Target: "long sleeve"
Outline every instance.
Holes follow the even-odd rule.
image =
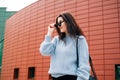
[[[79,60],[77,72],[77,77],[78,75],[77,80],[88,80],[89,79],[90,71],[89,58],[88,45],[86,40],[83,36],[80,36],[79,40],[78,38],[78,48]]]
[[[45,39],[44,40],[41,44],[39,50],[41,54],[45,56],[49,56],[53,54],[54,54],[55,49],[56,45],[56,41],[54,37],[52,40],[51,36],[45,35]]]

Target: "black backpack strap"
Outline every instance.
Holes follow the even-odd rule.
[[[98,80],[97,77],[97,76],[94,69],[91,57],[89,54],[89,61],[91,68],[93,75],[96,80]]]
[[[79,64],[79,60],[78,49],[78,38],[80,37],[77,37],[76,43],[76,47],[77,59],[77,67]]]

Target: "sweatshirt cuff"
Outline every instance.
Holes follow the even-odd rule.
[[[52,39],[52,37],[48,35],[45,35],[45,40],[46,42],[50,42]]]

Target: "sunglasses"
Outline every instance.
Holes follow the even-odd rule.
[[[60,21],[60,22],[55,24],[56,27],[61,27],[61,24],[65,21]]]

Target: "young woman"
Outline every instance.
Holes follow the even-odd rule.
[[[56,19],[56,23],[50,24],[48,27],[48,31],[43,42],[41,44],[40,49],[39,49],[42,55],[47,56],[51,56],[50,66],[49,71],[48,73],[52,76],[52,80],[88,80],[89,78],[90,73],[89,58],[88,45],[86,40],[82,31],[76,22],[73,16],[68,12],[64,12],[60,14],[59,15]],[[77,59],[76,47],[76,43],[77,37],[79,38],[78,41],[78,55],[79,59]],[[58,36],[55,36],[52,40],[52,35],[55,29],[57,30],[58,34]],[[79,62],[78,64],[76,63]],[[80,61],[77,61],[78,60]]]

